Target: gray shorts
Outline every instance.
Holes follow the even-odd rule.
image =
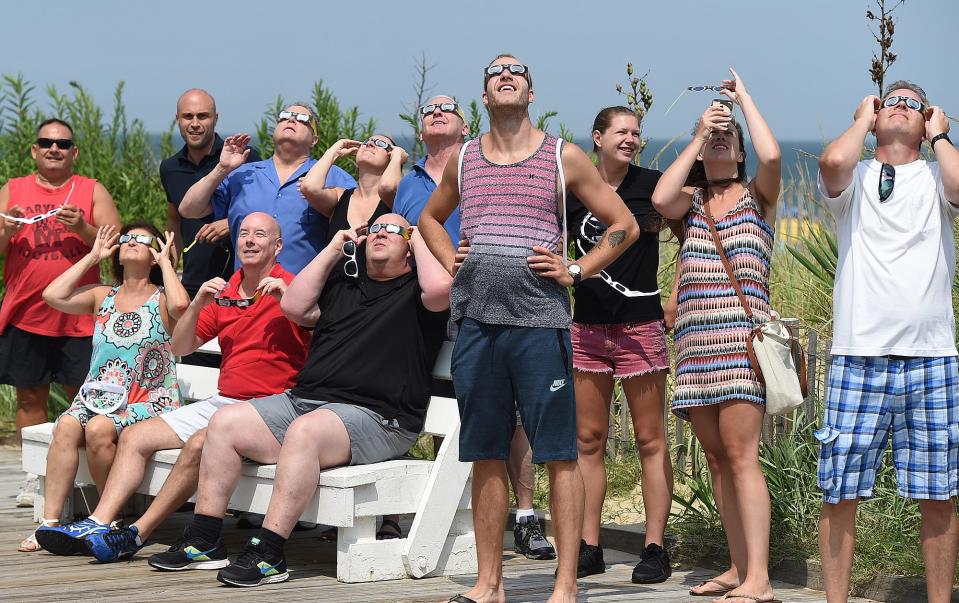
[[[370,464],[396,458],[406,453],[417,439],[418,434],[401,428],[395,419],[389,420],[367,408],[349,404],[311,400],[296,397],[288,390],[282,393],[249,401],[279,442],[283,444],[286,432],[295,419],[311,412],[322,409],[334,412],[343,422],[350,438],[351,454],[350,465]]]

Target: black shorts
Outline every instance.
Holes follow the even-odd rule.
[[[77,387],[83,383],[88,373],[92,351],[91,337],[48,336],[32,333],[10,325],[0,337],[0,383],[26,388],[49,384],[54,382]]]

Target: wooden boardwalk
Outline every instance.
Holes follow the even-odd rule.
[[[44,552],[28,554],[16,552],[17,543],[33,529],[31,509],[17,509],[13,501],[20,479],[18,451],[8,448],[0,450],[0,580],[0,601],[161,601],[167,603],[195,601],[317,601],[353,603],[380,602],[398,603],[446,601],[451,595],[466,591],[474,581],[472,576],[394,581],[363,584],[341,584],[335,580],[335,544],[317,541],[317,531],[296,532],[287,547],[287,560],[292,574],[289,582],[250,589],[224,587],[215,580],[215,573],[200,571],[168,573],[154,571],[146,564],[146,556],[161,551],[175,540],[189,520],[189,513],[176,514],[156,533],[147,547],[131,561],[102,565],[83,557],[57,557]],[[580,580],[580,600],[593,602],[654,601],[665,603],[711,600],[703,597],[689,597],[686,589],[714,573],[697,568],[677,570],[666,583],[650,586],[632,585],[629,578],[637,557],[606,549],[607,573]],[[509,551],[504,554],[507,595],[511,602],[545,601],[550,589],[556,562],[528,560]],[[788,602],[824,602],[822,593],[777,582],[775,586],[777,597]],[[224,536],[230,551],[238,552],[252,532],[233,529],[233,520],[228,517]]]

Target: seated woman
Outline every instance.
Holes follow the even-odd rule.
[[[73,403],[58,419],[48,453],[45,498],[42,525],[58,526],[66,497],[72,490],[78,466],[80,448],[85,446],[89,468],[98,490],[102,491],[112,464],[119,434],[128,425],[180,407],[180,397],[169,334],[191,300],[176,276],[176,253],[171,232],[163,239],[156,228],[145,222],[133,222],[123,227],[118,235],[114,226],[101,226],[89,254],[61,275],[44,290],[43,299],[57,310],[73,314],[92,313],[96,320],[90,370]],[[82,275],[112,255],[115,285],[76,285]],[[91,533],[109,530],[109,526],[101,524],[92,517],[76,524]],[[19,551],[32,552],[41,548],[32,534],[20,544]]]

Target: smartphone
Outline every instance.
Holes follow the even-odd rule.
[[[727,113],[732,114],[733,104],[732,100],[724,99],[713,99],[710,106],[719,107],[724,107]]]

